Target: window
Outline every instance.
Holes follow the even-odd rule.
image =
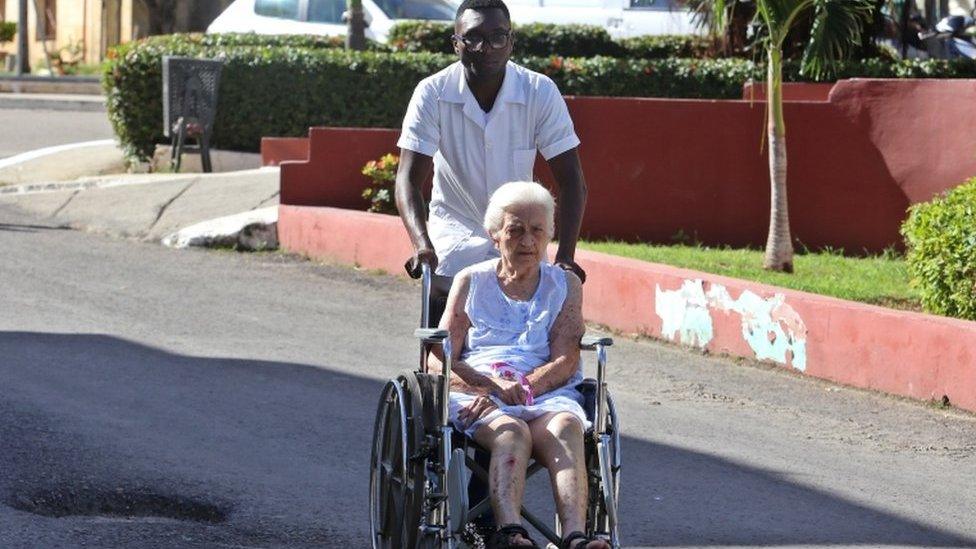
[[[299,0],[256,0],[254,9],[256,14],[264,16],[299,20]]]
[[[57,23],[56,8],[57,4],[56,0],[41,0],[34,5],[42,11],[38,15],[36,39],[39,41],[56,39],[56,30]]]
[[[453,21],[456,13],[456,6],[445,0],[375,0],[380,9],[391,19],[411,19],[430,20]]]
[[[316,23],[343,23],[342,19],[342,15],[346,8],[346,0],[309,0],[308,9],[308,21]]]

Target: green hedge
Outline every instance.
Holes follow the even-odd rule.
[[[913,283],[919,288],[924,308],[929,312],[976,321],[976,177],[966,183],[939,196],[929,202],[911,206],[909,216],[901,228],[908,248],[906,259]]]
[[[7,42],[12,41],[16,35],[17,31],[17,24],[14,22],[8,22],[0,21],[0,44]]]
[[[707,57],[711,43],[705,38],[697,36],[644,36],[615,41],[603,27],[588,25],[561,25],[537,23],[525,25],[514,25],[517,41],[512,55],[527,57],[592,57],[599,56],[648,59],[656,59],[672,57]],[[397,23],[390,31],[389,46],[393,51],[452,53],[451,37],[454,32],[453,24],[425,21]]]
[[[162,142],[161,61],[163,54],[225,59],[213,145],[224,150],[257,151],[262,136],[305,136],[309,126],[398,127],[416,82],[455,61],[454,55],[429,53],[350,52],[340,48],[338,39],[309,37],[271,37],[249,34],[241,35],[171,35],[125,44],[111,51],[103,77],[110,120],[129,157],[148,159],[156,143]],[[705,98],[740,98],[742,85],[750,78],[763,79],[764,67],[743,59],[685,59],[522,57],[515,60],[531,69],[549,75],[566,95]],[[907,62],[895,63],[851,63],[839,67],[845,76],[938,77],[976,77],[976,64],[939,61]],[[795,67],[787,67],[787,80],[797,79]]]

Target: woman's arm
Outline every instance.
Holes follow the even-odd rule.
[[[454,280],[449,293],[444,313],[440,321],[439,328],[447,330],[449,334],[450,347],[452,352],[452,366],[451,389],[460,392],[471,394],[482,395],[490,393],[494,388],[494,384],[485,376],[479,373],[470,366],[460,359],[467,333],[472,325],[464,309],[470,286],[470,274],[463,270]],[[436,374],[442,371],[443,352],[441,346],[434,346],[433,356],[428,362],[428,372]]]
[[[562,386],[577,372],[580,358],[580,340],[585,330],[582,314],[582,282],[573,272],[566,272],[567,294],[563,306],[550,331],[550,361],[534,370],[526,376],[532,388],[534,396],[539,396]]]

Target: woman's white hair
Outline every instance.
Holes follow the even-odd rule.
[[[549,237],[554,235],[554,212],[555,204],[552,196],[547,189],[538,183],[520,181],[507,183],[499,187],[490,198],[484,218],[484,228],[492,236],[502,228],[504,223],[504,214],[511,207],[521,205],[538,205],[544,208],[547,220],[546,227]]]

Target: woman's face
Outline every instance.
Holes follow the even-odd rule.
[[[534,204],[511,206],[505,210],[502,228],[492,236],[503,258],[510,266],[524,266],[538,264],[545,256],[547,246],[550,240],[546,210],[543,206]]]

